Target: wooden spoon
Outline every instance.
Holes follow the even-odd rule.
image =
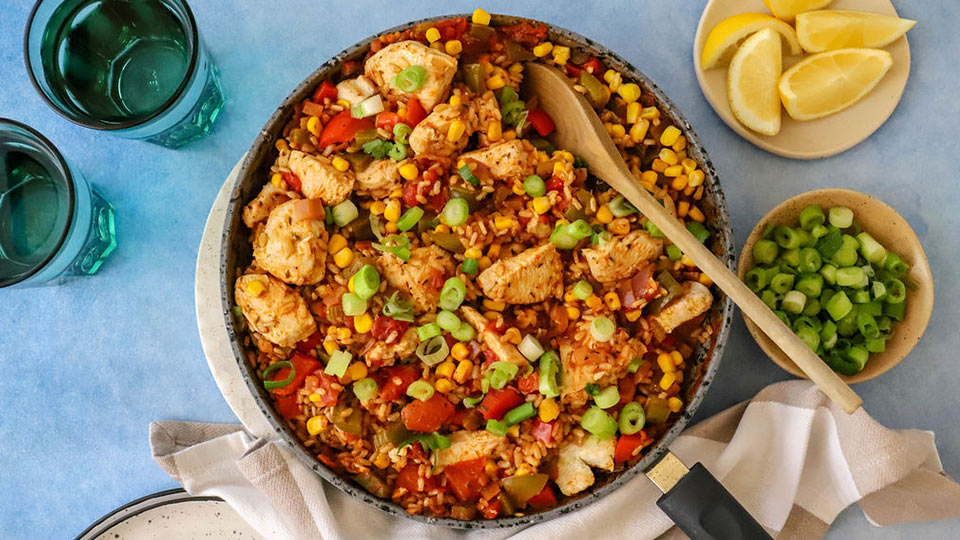
[[[582,95],[573,89],[568,79],[556,69],[532,62],[526,65],[527,90],[538,96],[542,107],[552,118],[556,126],[556,145],[583,158],[588,164],[590,171],[618,191],[649,219],[730,297],[740,308],[818,387],[847,413],[852,413],[863,403],[858,395],[778,318],[738,277],[645,190],[636,181],[594,110]]]

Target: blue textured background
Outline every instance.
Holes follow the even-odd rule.
[[[31,124],[49,137],[118,209],[119,248],[97,276],[56,288],[0,291],[0,531],[0,536],[18,538],[71,538],[103,514],[128,501],[176,484],[151,461],[147,439],[147,422],[160,419],[235,421],[203,362],[193,306],[194,265],[204,220],[221,182],[277,104],[301,80],[327,58],[365,36],[410,19],[474,9],[475,1],[433,0],[401,3],[222,0],[193,1],[202,34],[220,69],[229,103],[214,135],[177,152],[72,126],[47,108],[31,87],[22,60],[21,39],[31,0],[4,0],[0,12],[0,115]],[[937,286],[936,310],[925,338],[905,362],[882,378],[856,386],[870,413],[888,427],[934,429],[946,470],[960,475],[960,424],[957,419],[960,284],[956,282],[960,235],[960,191],[956,171],[960,147],[956,134],[960,72],[951,57],[960,46],[954,23],[960,15],[956,0],[898,2],[902,15],[921,21],[910,33],[912,72],[903,100],[892,118],[869,140],[844,154],[816,162],[784,160],[753,147],[724,126],[700,94],[691,63],[692,39],[704,0],[589,2],[484,1],[485,9],[544,19],[596,39],[644,70],[671,96],[696,129],[717,167],[729,202],[738,245],[766,210],[788,197],[817,187],[845,187],[873,194],[902,212],[925,243]],[[700,413],[700,419],[742,400],[787,375],[762,356],[737,317],[719,376]],[[960,520],[877,529],[869,525],[857,508],[844,511],[829,535],[838,538],[954,537]]]

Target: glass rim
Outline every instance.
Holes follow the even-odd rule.
[[[174,94],[155,111],[142,119],[114,124],[92,123],[76,117],[64,111],[44,90],[35,76],[30,57],[30,34],[38,8],[47,0],[37,0],[28,16],[23,42],[23,52],[29,78],[36,91],[52,110],[74,124],[93,129],[104,131],[114,131],[132,128],[143,125],[157,118],[170,109],[181,98],[196,70],[199,61],[200,49],[199,33],[194,15],[186,0],[170,0],[182,6],[186,14],[187,22],[194,45],[189,63],[183,79]]]
[[[50,252],[29,271],[16,278],[6,282],[0,281],[0,289],[12,286],[27,280],[37,274],[51,262],[61,250],[71,230],[75,211],[76,188],[73,175],[64,157],[53,143],[37,130],[21,122],[4,117],[0,117],[0,127],[9,126],[25,131],[28,135],[36,139],[54,158],[64,171],[68,194],[68,213],[66,223],[56,244]]]

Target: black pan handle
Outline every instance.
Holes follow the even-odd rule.
[[[771,538],[765,530],[701,463],[696,463],[681,479],[658,500],[657,504],[676,524],[685,533],[693,540],[750,540]]]

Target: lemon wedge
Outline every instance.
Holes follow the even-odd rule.
[[[777,90],[782,68],[782,48],[780,35],[771,28],[766,28],[749,37],[738,49],[731,60],[728,72],[728,96],[731,109],[738,120],[750,129],[766,135],[775,135],[779,132],[781,124],[781,105]]]
[[[730,58],[740,43],[749,36],[766,28],[771,28],[781,35],[783,44],[789,55],[800,55],[802,51],[794,29],[788,24],[770,15],[758,13],[743,13],[724,19],[713,28],[705,41],[701,56],[701,67],[705,70],[725,64]]]
[[[797,14],[808,11],[821,9],[830,4],[832,0],[763,0],[769,10],[778,18],[787,21],[793,21]]]
[[[823,117],[845,109],[860,100],[876,86],[893,64],[890,52],[878,49],[848,48],[823,52],[807,57],[783,73],[778,86],[782,101],[789,115],[796,120],[810,120]]]
[[[857,11],[835,10],[822,10],[798,14],[796,18],[796,27],[798,39],[803,49],[809,52],[816,52],[844,48],[878,48],[886,46],[903,35],[915,25],[917,21],[891,16]]]

